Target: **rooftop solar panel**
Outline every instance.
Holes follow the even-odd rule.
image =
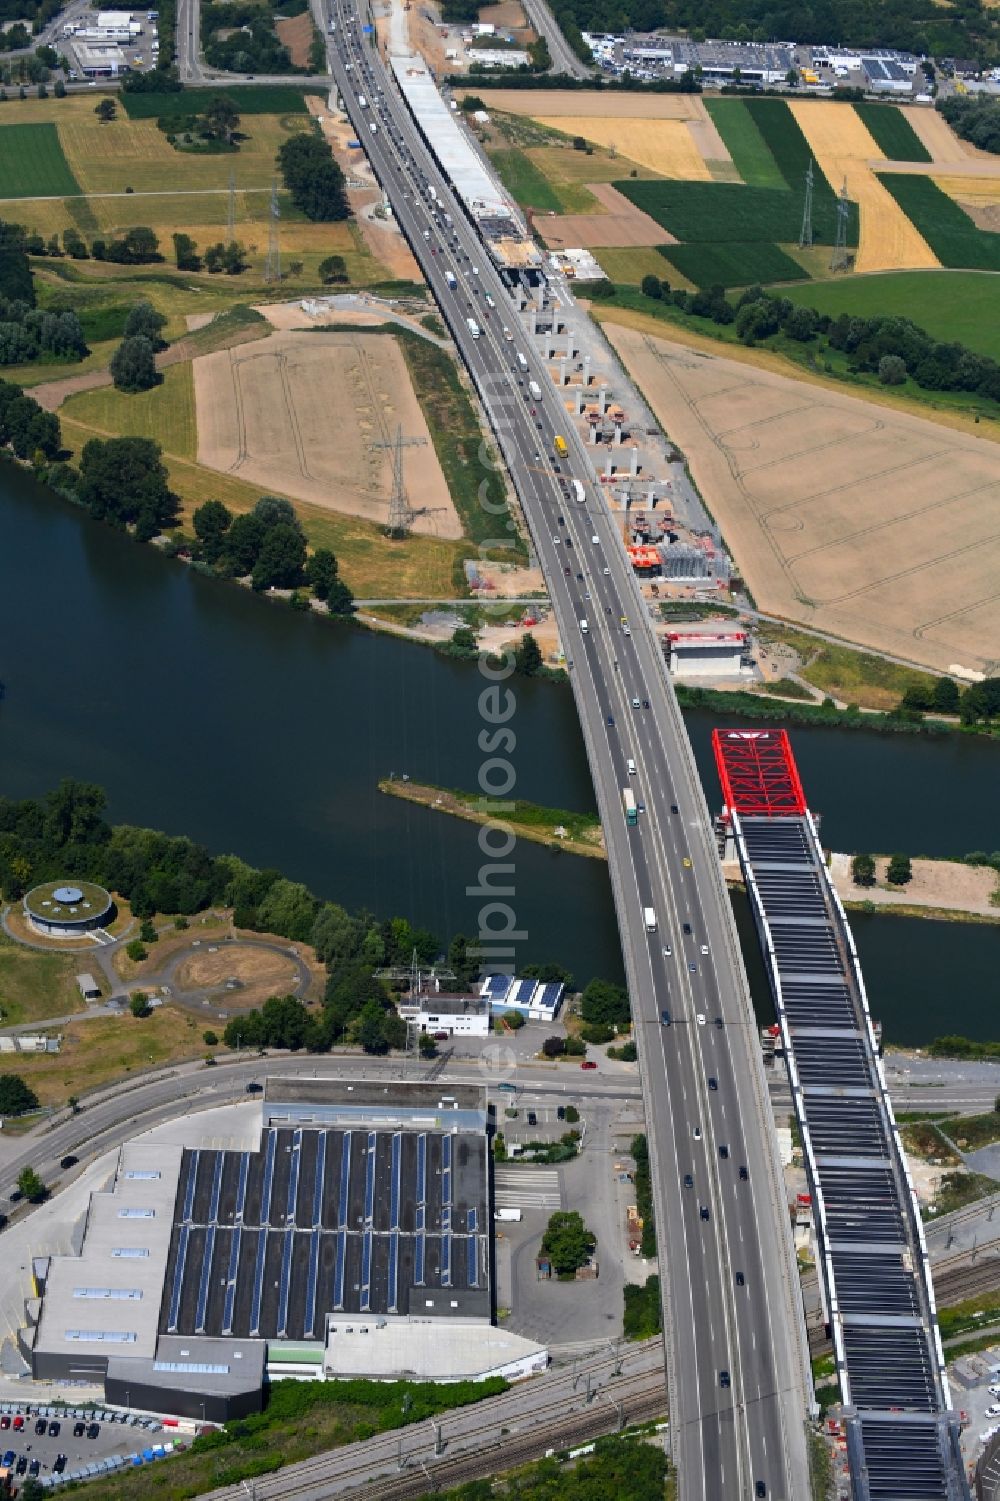
[[[263,1223],[270,1219],[272,1190],[277,1139],[277,1130],[272,1128],[268,1130],[265,1151],[260,1218]]]
[[[440,1238],[440,1282],[442,1287],[451,1287],[451,1256],[452,1246],[450,1233],[443,1233]]]
[[[230,1335],[232,1330],[237,1284],[237,1276],[242,1234],[241,1228],[237,1225],[232,1234],[224,1305],[222,1335]]]
[[[216,1225],[210,1225],[206,1232],[202,1264],[199,1283],[195,1324],[195,1332],[204,1333],[208,1299],[216,1232]]]
[[[399,1239],[397,1231],[390,1233],[389,1247],[387,1293],[387,1311],[395,1314],[398,1310],[398,1265]]]
[[[189,1222],[192,1216],[195,1194],[200,1153],[196,1148],[191,1154],[182,1217],[184,1221]]]
[[[222,1186],[223,1172],[225,1164],[225,1153],[216,1151],[215,1158],[211,1194],[208,1218],[213,1221],[217,1220]]]
[[[415,1197],[417,1205],[423,1205],[426,1200],[427,1133],[419,1133],[417,1140],[417,1168],[415,1192]]]
[[[245,1210],[247,1189],[250,1165],[250,1152],[241,1152],[235,1211],[236,1220],[242,1219]]]
[[[180,1228],[177,1255],[174,1267],[174,1274],[167,1325],[168,1332],[176,1332],[178,1323],[190,1228],[186,1223]]]
[[[337,1235],[337,1244],[334,1282],[333,1305],[336,1310],[342,1310],[344,1306],[345,1284],[346,1252],[347,1233],[342,1228]]]
[[[392,1136],[391,1159],[390,1220],[390,1230],[394,1232],[398,1231],[401,1189],[402,1140],[401,1133],[397,1132]]]
[[[476,1238],[472,1235],[467,1242],[467,1271],[466,1286],[475,1287],[478,1283],[478,1247]]]
[[[312,1204],[312,1225],[314,1229],[320,1227],[322,1223],[322,1210],[324,1193],[326,1160],[325,1139],[320,1139],[315,1159],[315,1171]]]
[[[414,1253],[414,1286],[423,1286],[425,1281],[425,1255],[426,1249],[425,1236],[421,1228],[415,1236]]]
[[[262,1227],[258,1233],[250,1322],[250,1334],[259,1336],[267,1246],[267,1227]]]
[[[301,1161],[302,1132],[300,1128],[294,1133],[291,1157],[286,1206],[286,1223],[295,1224],[299,1174]]]
[[[280,1275],[277,1326],[277,1336],[283,1339],[287,1334],[288,1311],[294,1231],[290,1228],[284,1232]]]
[[[377,1132],[372,1131],[368,1133],[366,1163],[366,1173],[364,1207],[364,1217],[366,1226],[370,1226],[373,1218],[374,1208],[375,1168],[377,1144]]]
[[[338,1207],[338,1228],[346,1226],[348,1218],[350,1180],[350,1160],[352,1133],[348,1130],[343,1134],[342,1147],[340,1185]]]
[[[315,1332],[320,1244],[321,1239],[319,1230],[315,1228],[310,1232],[309,1260],[307,1277],[303,1333],[307,1337]]]
[[[371,1292],[372,1245],[372,1233],[366,1230],[362,1239],[362,1269],[360,1295],[360,1310],[364,1312],[370,1310]]]

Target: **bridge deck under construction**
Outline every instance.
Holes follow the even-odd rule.
[[[728,821],[744,873],[776,1007],[812,1196],[822,1287],[842,1392],[853,1501],[966,1501],[968,1494],[941,1346],[925,1239],[875,1043],[864,984],[849,925],[832,883],[785,732],[715,731],[713,739]]]

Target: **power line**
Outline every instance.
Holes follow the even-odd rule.
[[[847,194],[846,176],[836,206],[836,239],[830,263],[830,271],[846,270],[850,262],[850,256],[847,246],[847,232],[851,206]]]
[[[273,179],[269,208],[269,230],[268,249],[264,272],[264,280],[269,283],[281,281],[281,263],[279,233],[280,207],[278,197],[277,181]]]
[[[812,208],[814,179],[812,158],[808,164],[805,176],[805,195],[802,222],[799,243],[799,248],[811,247],[813,243]]]
[[[397,426],[394,438],[390,440],[380,440],[370,444],[371,450],[388,450],[392,452],[393,472],[393,484],[386,532],[389,537],[401,538],[409,533],[417,513],[410,504],[405,488],[402,451],[404,447],[423,446],[427,441],[422,437],[403,437],[401,426]]]

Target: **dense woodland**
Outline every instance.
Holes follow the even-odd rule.
[[[994,97],[981,95],[953,95],[938,101],[937,108],[958,135],[969,141],[978,148],[996,154],[1000,154],[1000,101]]]

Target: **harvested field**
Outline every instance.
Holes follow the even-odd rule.
[[[996,158],[960,138],[937,110],[912,106],[900,108],[900,112],[909,123],[918,138],[928,150],[933,162],[950,164],[972,159],[996,163]]]
[[[411,502],[418,510],[415,533],[457,540],[463,533],[400,350],[392,337],[360,333],[276,332],[263,341],[199,358],[194,362],[199,464],[330,510],[356,516],[384,526],[393,482],[390,454],[370,449],[373,442],[391,440],[399,423],[407,437],[423,437],[424,445],[405,450],[404,471]]]
[[[287,954],[261,947],[242,946],[238,943],[225,943],[213,953],[206,948],[191,955],[180,964],[173,975],[173,985],[181,991],[218,990],[223,993],[213,997],[213,1005],[220,1005],[242,1010],[260,1005],[272,995],[288,995],[295,990],[298,977],[297,966]],[[240,986],[227,993],[225,986],[230,979],[238,980]]]
[[[860,236],[855,265],[858,272],[935,267],[940,262],[896,201],[869,168],[868,162],[881,159],[882,152],[850,103],[790,101],[788,107],[809,142],[821,170],[835,190],[846,178],[849,197],[860,205]]]
[[[619,248],[608,247],[599,250],[596,257],[602,269],[611,281],[622,284],[638,286],[647,273],[669,281],[672,288],[693,286],[684,276],[677,272],[669,261],[657,249],[638,247],[627,247]],[[586,295],[586,287],[580,287],[580,295]]]
[[[535,116],[543,126],[559,129],[603,147],[613,146],[623,155],[663,177],[685,180],[710,180],[711,175],[685,120],[667,119],[640,120],[632,118],[582,116]]]
[[[298,15],[290,17],[278,17],[275,21],[275,30],[281,43],[288,49],[292,62],[299,68],[308,71],[309,51],[313,35],[313,24],[311,12],[307,9]]]
[[[603,213],[554,216],[535,219],[535,227],[550,248],[655,246],[666,243],[673,243],[674,237],[652,218],[637,207],[609,183],[591,184],[590,191],[602,206]]]
[[[988,671],[1000,653],[1000,527],[996,522],[1000,491],[995,447],[932,423],[723,357],[698,355],[688,348],[606,320],[602,326],[671,438],[684,452],[760,609],[930,668]]]
[[[518,90],[490,89],[487,102],[489,110],[536,117],[585,117],[589,120],[608,117],[629,118],[640,120],[696,120],[705,117],[704,104],[700,96],[687,94],[639,95],[632,96],[618,91],[550,90]],[[455,97],[462,99],[467,91],[457,89]],[[557,128],[565,130],[565,124],[561,122]]]

